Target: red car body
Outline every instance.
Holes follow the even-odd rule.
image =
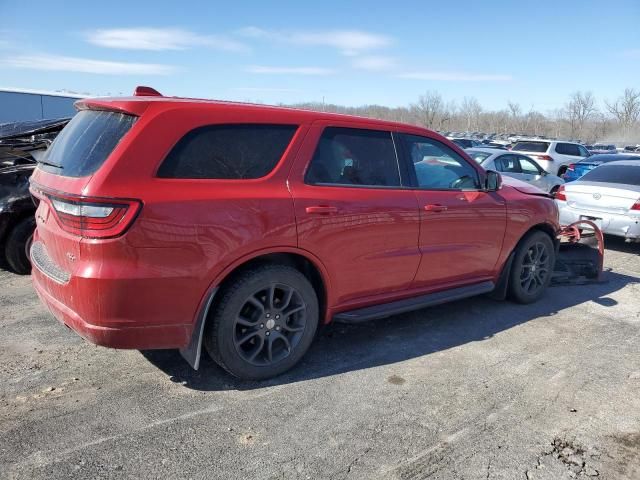
[[[454,144],[432,131],[397,123],[292,109],[211,101],[145,96],[127,98],[82,100],[76,106],[81,110],[123,112],[137,119],[94,174],[73,177],[38,166],[31,180],[31,193],[40,201],[36,214],[37,230],[32,251],[34,285],[37,293],[56,318],[93,343],[109,347],[142,349],[185,348],[200,334],[198,325],[214,293],[240,267],[265,256],[312,268],[321,305],[321,322],[326,323],[342,312],[483,282],[497,285],[509,257],[525,234],[537,228],[554,237],[559,228],[554,201],[521,187],[504,186],[498,191],[471,190],[443,191],[410,188],[355,188],[348,186],[322,186],[305,184],[305,174],[324,128],[341,127],[417,135],[444,143],[472,166],[481,180],[487,173]],[[164,158],[186,133],[200,126],[243,123],[296,125],[295,134],[275,168],[263,178],[235,180],[158,178],[157,172]],[[89,223],[76,222],[52,204],[57,199],[65,209],[84,204],[98,208],[104,203],[125,211],[109,225],[110,212],[98,237],[86,234]]]

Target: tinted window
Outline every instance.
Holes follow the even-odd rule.
[[[262,177],[270,173],[283,155],[298,127],[289,125],[239,124],[237,125],[214,125],[196,128],[185,135],[170,152],[162,164],[158,172],[158,177],[169,178],[214,179],[253,179]]]
[[[438,141],[424,137],[409,135],[400,135],[404,150],[409,156],[418,187],[426,189],[449,190],[475,189],[479,188],[477,171],[453,150]]]
[[[640,186],[640,166],[626,165],[605,164],[590,171],[581,178],[580,181],[615,183]]]
[[[523,174],[539,175],[541,169],[531,160],[525,157],[520,156],[518,158],[522,172]]]
[[[101,111],[83,110],[76,114],[66,127],[62,130],[48,150],[39,168],[51,173],[72,177],[80,177],[90,175],[98,170],[122,138],[129,130],[135,121],[136,117],[120,113]]]
[[[497,171],[507,173],[521,173],[520,167],[516,155],[502,155],[495,159],[494,163]]]
[[[526,151],[542,153],[546,152],[549,146],[549,142],[540,142],[527,141],[523,142],[518,142],[512,147],[511,151]]]
[[[312,184],[329,184],[375,186],[400,186],[399,170],[393,142],[390,132],[330,127],[325,129],[320,139],[305,178],[306,182]]]
[[[572,156],[581,156],[579,151],[578,145],[566,143],[557,143],[555,149],[555,151],[559,154],[567,155]]]

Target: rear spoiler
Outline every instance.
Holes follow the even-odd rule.
[[[145,86],[137,86],[134,91],[133,97],[107,97],[80,99],[73,104],[77,110],[101,110],[118,112],[136,116],[141,116],[148,107],[150,102],[148,101],[149,97],[163,97],[161,93],[151,87]]]

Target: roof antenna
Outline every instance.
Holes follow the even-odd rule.
[[[137,86],[134,91],[133,95],[136,96],[162,96],[162,94],[153,88],[146,86]]]

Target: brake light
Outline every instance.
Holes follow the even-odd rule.
[[[52,207],[52,211],[62,229],[70,233],[86,238],[113,238],[124,234],[134,221],[142,205],[139,200],[125,199],[109,199],[94,197],[80,197],[68,195],[51,194],[40,192],[48,197]]]
[[[564,185],[561,185],[556,192],[555,197],[553,197],[557,200],[566,201],[567,199]]]
[[[549,161],[553,161],[553,159],[551,156],[547,155],[535,155],[533,156],[539,160]]]
[[[640,197],[633,205],[629,210],[640,211]]]

